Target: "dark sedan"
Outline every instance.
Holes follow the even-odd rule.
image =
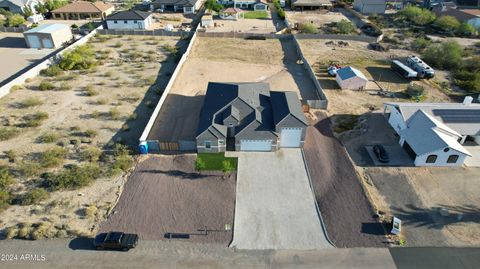
[[[132,248],[136,247],[138,240],[138,235],[134,234],[129,234],[121,232],[109,232],[107,233],[101,233],[96,236],[93,243],[95,248],[98,250],[106,249],[115,250],[122,250],[127,251]]]

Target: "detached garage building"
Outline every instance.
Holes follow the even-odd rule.
[[[223,152],[227,150],[238,151],[274,151],[281,147],[292,148],[303,147],[307,123],[299,102],[296,92],[283,92],[271,91],[268,83],[209,83],[200,116],[200,120],[197,132],[196,140],[198,152]]]
[[[365,89],[368,80],[362,72],[350,66],[337,70],[336,76],[336,80],[341,89],[356,90],[361,90]]]
[[[26,43],[29,48],[48,48],[48,49],[61,47],[64,43],[72,40],[73,36],[69,25],[61,24],[44,24],[23,33]]]

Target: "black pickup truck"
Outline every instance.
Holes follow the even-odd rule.
[[[107,233],[101,233],[96,236],[93,243],[95,249],[100,250],[105,249],[118,250],[122,250],[127,251],[132,248],[136,247],[138,240],[138,234],[128,234],[121,232],[109,232]]]

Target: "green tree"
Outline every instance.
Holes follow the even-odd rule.
[[[27,18],[33,15],[34,14],[31,8],[29,7],[25,7],[23,10],[23,14],[25,18]]]
[[[57,9],[69,3],[68,2],[67,0],[47,0],[44,5],[47,10],[50,11]]]
[[[463,23],[461,23],[457,30],[457,34],[461,36],[468,37],[469,37],[475,34],[476,33],[476,29],[471,25],[465,22]]]
[[[96,64],[95,53],[92,48],[88,45],[83,45],[78,47],[74,50],[68,52],[63,55],[59,63],[60,68],[64,70],[84,70],[88,69],[92,67]]]
[[[7,25],[10,27],[17,27],[25,22],[25,20],[23,16],[18,14],[14,14],[14,15],[7,17]]]
[[[344,34],[349,34],[355,32],[355,27],[351,22],[344,19],[342,19],[342,20],[336,23],[336,28],[337,28],[339,33]]]
[[[316,34],[318,33],[318,29],[316,28],[314,24],[310,23],[303,23],[299,25],[299,29],[302,33],[311,34]]]
[[[450,32],[455,31],[459,28],[460,24],[460,23],[455,17],[446,15],[448,16],[441,16],[436,19],[434,23],[436,26],[445,31],[446,31]]]
[[[399,15],[404,17],[410,21],[418,25],[426,25],[433,22],[434,21],[436,17],[434,13],[426,9],[417,7],[415,6],[408,6],[408,7],[399,12]]]
[[[211,12],[212,10],[216,12],[218,12],[224,8],[223,5],[219,4],[216,0],[207,0],[205,4],[206,9]]]
[[[442,69],[454,70],[456,68],[461,64],[462,56],[462,48],[456,41],[452,40],[439,44],[433,44],[427,47],[423,54],[423,58],[426,62],[435,67]]]
[[[35,7],[36,11],[41,14],[45,14],[49,11],[48,10],[45,5],[46,4],[40,3],[38,3]]]

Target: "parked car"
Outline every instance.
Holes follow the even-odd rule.
[[[129,234],[121,232],[116,232],[112,231],[107,233],[101,233],[96,236],[93,243],[96,250],[101,250],[105,249],[116,250],[122,250],[127,251],[132,248],[136,247],[138,240],[138,234]]]
[[[388,154],[385,149],[382,145],[374,145],[373,150],[374,153],[380,162],[384,163],[388,163],[389,162],[389,158]]]

